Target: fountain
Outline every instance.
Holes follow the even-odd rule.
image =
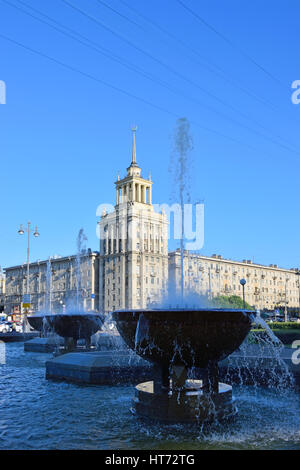
[[[145,359],[155,364],[156,368],[154,380],[137,385],[135,390],[134,407],[139,416],[160,419],[164,421],[186,422],[198,420],[203,421],[220,420],[231,417],[237,412],[232,397],[232,387],[218,381],[218,362],[224,359],[236,350],[241,344],[250,330],[252,317],[254,312],[239,310],[198,308],[200,309],[165,309],[117,311],[112,314],[118,329],[128,346]],[[201,380],[193,378],[200,372],[202,376]]]
[[[58,335],[64,338],[65,342],[65,350],[70,351],[75,350],[79,339],[84,339],[86,348],[89,349],[91,345],[91,336],[101,329],[104,319],[103,315],[90,312],[78,312],[74,311],[74,312],[59,314],[49,314],[45,316],[47,322],[50,328]]]
[[[90,348],[91,344],[91,336],[97,332],[101,327],[104,321],[103,315],[91,312],[74,312],[55,314],[44,313],[28,316],[29,324],[36,330],[42,332],[49,331],[53,332],[64,339],[65,350],[69,351],[71,350],[75,350],[79,339],[84,339],[85,341],[86,348]]]
[[[40,313],[28,316],[28,322],[35,330],[40,331],[42,335],[47,336],[47,333],[52,332],[64,339],[64,352],[75,351],[77,346],[77,341],[81,339],[85,340],[86,349],[90,349],[91,345],[91,336],[97,332],[101,327],[104,321],[104,315],[91,312],[85,312],[80,300],[80,290],[82,286],[81,271],[81,258],[86,252],[84,243],[87,239],[82,228],[80,230],[77,237],[77,249],[75,270],[76,282],[76,292],[75,299],[70,300],[67,308],[67,312],[61,313],[52,313],[51,300],[51,264],[50,257],[47,263],[46,282],[46,293],[45,312]]]
[[[135,390],[134,409],[140,416],[174,422],[207,421],[220,420],[234,415],[236,410],[232,397],[232,389],[230,385],[219,383],[218,370],[218,361],[223,360],[239,347],[251,329],[251,318],[256,315],[254,311],[215,309],[209,307],[192,309],[177,308],[115,311],[113,315],[118,330],[128,346],[145,359],[155,364],[155,380],[138,384]],[[185,119],[178,119],[174,137],[174,148],[177,161],[172,160],[172,166],[175,170],[175,186],[179,191],[179,198],[181,209],[181,233],[180,242],[181,262],[180,305],[184,305],[184,250],[185,246],[184,223],[185,202],[190,202],[190,187],[188,183],[189,153],[192,149],[192,140],[189,129],[189,122]],[[195,378],[195,371],[201,369],[202,380]]]

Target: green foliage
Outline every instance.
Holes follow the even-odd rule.
[[[272,331],[279,339],[284,345],[288,345],[292,344],[296,340],[300,340],[300,323],[292,322],[269,322],[268,325]],[[260,325],[256,325],[252,328],[248,337],[250,338],[250,342],[254,342],[254,343],[258,342],[259,338],[268,340],[268,336],[266,330]]]
[[[288,329],[296,330],[300,329],[300,323],[292,322],[267,322],[268,326],[273,330],[290,330]],[[258,329],[262,329],[263,328],[259,325],[255,325],[255,329],[260,330]]]
[[[231,296],[219,295],[221,296],[215,297],[211,300],[212,305],[216,307],[229,308],[239,309],[243,309],[243,301],[241,297],[235,295]],[[252,311],[252,307],[246,302],[245,303],[245,308]]]
[[[272,331],[284,345],[288,345],[292,344],[295,340],[299,340],[300,338],[300,330],[298,329],[283,329],[279,330],[277,329],[272,330]],[[256,329],[252,329],[249,334],[248,337],[248,341],[251,343],[258,343],[260,339],[269,341],[269,338],[267,333],[266,330],[260,329],[261,330]]]
[[[273,323],[268,323],[268,325],[272,330],[275,329],[300,329],[300,323],[292,322],[271,322]]]

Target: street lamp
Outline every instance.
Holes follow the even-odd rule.
[[[240,280],[240,284],[242,285],[243,293],[243,307],[245,310],[245,287],[246,281],[244,278]]]
[[[31,232],[36,238],[40,235],[38,231],[37,225],[34,231],[31,227],[31,222],[29,221],[27,225],[27,228],[23,229],[23,225],[21,224],[19,229],[18,232],[20,235],[24,235],[25,231],[28,233],[28,237],[27,254],[27,273],[26,292],[27,296],[28,298],[29,294],[29,275],[30,255],[30,238]],[[30,299],[27,298],[27,302]]]

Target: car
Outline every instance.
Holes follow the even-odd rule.
[[[9,323],[5,321],[0,323],[0,333],[5,333],[10,332],[10,328],[11,329],[9,324],[7,324]]]
[[[18,332],[22,333],[23,331],[23,329],[22,324],[18,323],[16,323],[16,332]]]

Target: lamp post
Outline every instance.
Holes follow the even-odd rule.
[[[26,287],[27,301],[29,300],[28,304],[29,302],[30,304],[29,295],[29,279],[30,259],[30,236],[33,232],[34,237],[38,237],[40,235],[38,231],[37,225],[34,231],[31,227],[31,222],[29,221],[27,225],[27,228],[23,229],[23,225],[21,223],[18,233],[23,236],[26,231],[28,235],[27,255],[27,274]]]
[[[242,285],[243,293],[243,307],[245,310],[245,287],[246,281],[244,278],[240,280],[240,284]]]

